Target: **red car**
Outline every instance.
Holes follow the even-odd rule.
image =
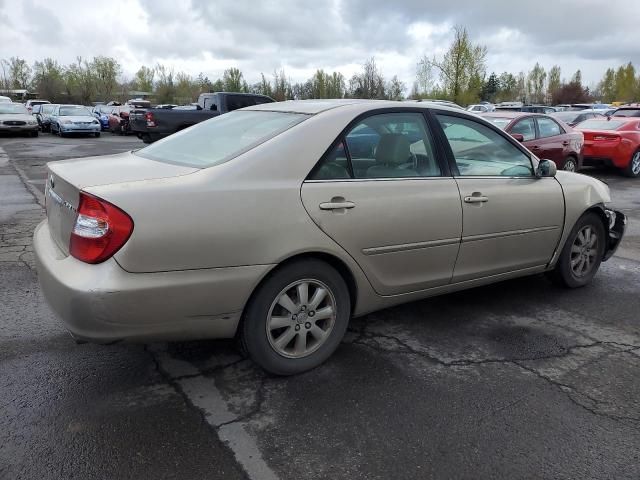
[[[582,166],[582,157],[583,137],[582,133],[574,130],[562,121],[548,115],[523,112],[501,111],[480,115],[485,119],[509,133],[515,138],[520,141],[540,159],[548,159],[554,161],[559,169],[570,171],[578,171]]]
[[[129,115],[131,108],[127,105],[120,105],[116,106],[113,106],[113,110],[111,112],[108,117],[109,121],[109,130],[113,133],[128,134],[130,131],[129,119]]]
[[[615,116],[604,120],[595,119],[584,121],[575,128],[583,132],[584,138],[584,159],[585,165],[603,165],[617,167],[624,175],[637,178],[640,174],[640,117],[629,117]]]

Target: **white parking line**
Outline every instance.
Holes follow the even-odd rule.
[[[233,452],[235,457],[250,478],[254,480],[278,480],[278,476],[265,462],[257,444],[255,437],[248,433],[240,416],[230,410],[228,404],[217,387],[213,378],[203,376],[199,370],[188,362],[170,357],[165,350],[154,348],[149,350],[155,358],[161,370],[177,385],[179,390],[189,403],[200,410],[208,424],[216,430],[220,439],[227,444]],[[189,378],[180,378],[188,374]]]

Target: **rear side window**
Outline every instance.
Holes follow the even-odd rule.
[[[308,115],[282,112],[240,111],[218,116],[170,136],[136,152],[139,156],[162,162],[189,166],[199,168],[206,168],[223,163],[245,152],[274,137],[308,118]]]
[[[563,132],[558,124],[553,120],[549,118],[543,117],[538,117],[537,120],[540,138],[550,137],[559,135]]]
[[[421,177],[433,177],[442,175],[435,153],[433,138],[421,113],[408,112],[371,115],[356,123],[339,143],[325,155],[309,178],[316,180],[342,179],[346,178],[367,179]]]
[[[513,144],[497,132],[485,125],[470,119],[438,114],[437,117],[444,131],[460,174],[462,176],[533,176],[534,172],[530,158]]]

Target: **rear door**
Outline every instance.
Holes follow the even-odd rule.
[[[337,139],[302,186],[301,193],[304,206],[316,224],[355,259],[362,268],[376,291],[383,296],[421,290],[450,283],[459,247],[462,224],[462,211],[459,193],[456,183],[449,173],[441,152],[434,141],[432,133],[421,110],[372,114],[355,122],[345,135]]]
[[[463,202],[463,229],[460,250],[454,271],[453,282],[459,282],[546,265],[550,260],[560,238],[564,220],[564,200],[561,188],[555,178],[535,178],[531,157],[500,132],[477,120],[447,112],[436,114],[444,140],[449,147],[448,153]]]
[[[570,138],[565,134],[564,130],[559,124],[549,117],[544,116],[540,116],[535,118],[537,124],[538,136],[536,143],[536,148],[531,149],[540,159],[548,159],[554,161],[559,168],[563,168],[565,160],[565,150],[570,144]]]

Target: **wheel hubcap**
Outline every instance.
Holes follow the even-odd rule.
[[[640,152],[636,152],[632,160],[632,162],[631,169],[633,174],[636,175],[640,174]]]
[[[577,277],[583,277],[589,274],[596,262],[596,256],[598,252],[598,239],[595,231],[589,224],[581,229],[575,239],[571,248],[571,258],[570,263],[573,274]]]
[[[314,352],[325,343],[334,326],[337,311],[335,298],[328,286],[317,280],[305,279],[294,282],[283,289],[274,300],[267,315],[266,331],[269,344],[278,354],[288,358],[301,358],[309,355]]]
[[[576,170],[576,166],[573,160],[567,160],[564,168],[567,171],[573,172]]]

